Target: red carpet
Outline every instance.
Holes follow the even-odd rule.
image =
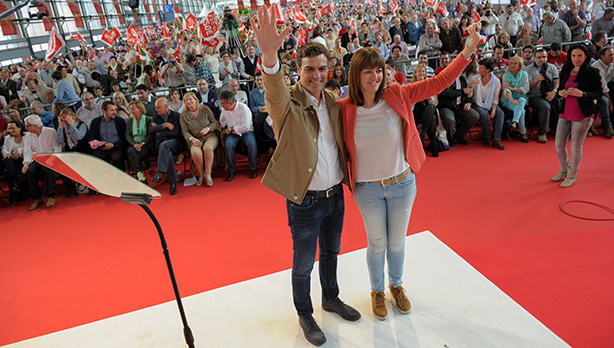
[[[614,257],[610,256],[614,245],[614,222],[599,222],[576,219],[560,213],[559,204],[568,200],[583,199],[614,207],[612,179],[614,164],[611,159],[614,141],[595,136],[586,140],[584,160],[575,186],[564,190],[548,180],[559,169],[552,140],[547,144],[506,142],[507,151],[485,148],[477,141],[467,147],[457,146],[436,159],[430,158],[418,178],[419,191],[409,233],[430,230],[558,335],[574,347],[602,347],[610,345],[614,335],[611,295],[614,291]],[[111,198],[83,196],[75,199],[58,198],[57,207],[27,212],[30,202],[0,209],[1,228],[0,241],[6,250],[0,255],[1,293],[0,346],[172,300],[173,294],[155,228],[141,209]],[[291,264],[291,244],[283,199],[240,171],[236,180],[228,184],[218,177],[213,188],[180,187],[178,196],[168,197],[168,184],[159,186],[164,197],[150,206],[164,228],[181,293],[183,297],[289,268]],[[351,196],[346,192],[347,207],[342,251],[347,252],[367,246],[362,221]],[[594,209],[573,206],[575,213],[603,215]]]

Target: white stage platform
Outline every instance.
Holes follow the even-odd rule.
[[[335,314],[322,311],[317,264],[312,277],[312,298],[315,308],[314,316],[326,335],[328,341],[323,347],[372,347],[471,348],[570,347],[428,231],[407,237],[404,284],[413,306],[410,315],[401,315],[388,301],[389,317],[386,321],[375,320],[371,314],[370,290],[364,249],[341,256],[339,263],[340,298],[360,311],[363,317],[356,323],[345,322]],[[290,270],[274,274],[188,297],[183,300],[190,326],[194,334],[196,347],[311,347],[304,338],[292,303]],[[185,347],[182,326],[175,301],[6,346],[14,348],[132,347],[155,348]]]

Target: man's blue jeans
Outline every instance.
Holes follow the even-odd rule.
[[[305,197],[300,205],[286,200],[288,219],[292,235],[294,253],[293,258],[292,279],[293,299],[295,307],[299,316],[303,317],[313,314],[313,308],[310,295],[310,276],[315,260],[317,246],[319,245],[319,271],[322,290],[322,299],[328,301],[336,299],[339,293],[337,281],[337,256],[340,251],[341,235],[344,218],[344,198],[342,187],[337,193],[328,198]]]
[[[232,133],[227,135],[225,139],[225,147],[228,169],[231,172],[236,172],[236,167],[235,163],[236,157],[236,148],[239,143],[242,143],[246,145],[248,154],[249,162],[249,170],[257,170],[257,145],[254,133],[249,131],[239,136]]]

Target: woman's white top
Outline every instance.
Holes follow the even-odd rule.
[[[2,157],[6,156],[7,154],[12,153],[16,150],[18,150],[19,157],[23,157],[24,149],[24,141],[25,137],[22,137],[22,139],[20,143],[16,143],[14,137],[8,134],[5,138],[3,147],[2,148]]]
[[[355,182],[375,181],[389,178],[402,173],[409,168],[405,155],[404,121],[382,98],[375,107],[368,109],[358,106],[357,111],[355,133],[356,165]]]

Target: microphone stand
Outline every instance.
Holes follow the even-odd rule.
[[[127,203],[139,205],[148,215],[154,224],[157,230],[161,243],[166,262],[180,314],[184,329],[184,337],[189,348],[195,348],[193,334],[188,324],[178,287],[174,273],[167,244],[161,227],[157,219],[148,206],[152,199],[150,195],[146,194],[130,193],[122,193],[120,197],[123,200]]]

